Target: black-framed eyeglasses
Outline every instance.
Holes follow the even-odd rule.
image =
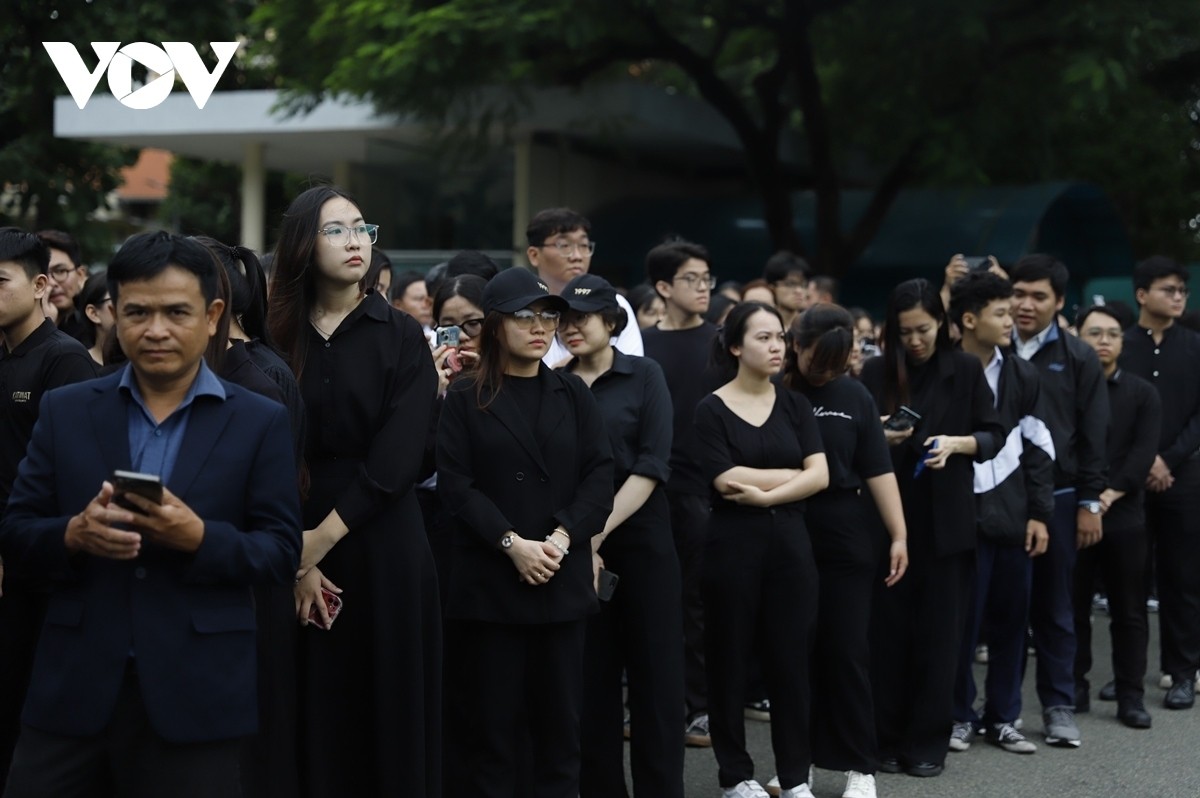
[[[58,266],[49,270],[48,275],[57,282],[60,282],[67,277],[79,267]]]
[[[364,240],[371,244],[376,243],[378,236],[379,226],[374,224],[363,224],[353,226],[331,225],[324,228],[319,231],[331,245],[337,247],[346,246],[352,237],[356,240],[360,241]]]
[[[1168,296],[1179,296],[1186,299],[1189,295],[1189,288],[1186,286],[1160,286],[1155,288]]]
[[[512,315],[518,328],[526,330],[532,328],[536,319],[540,319],[546,329],[553,330],[559,326],[561,315],[559,311],[551,310],[534,311],[527,309],[516,310]]]
[[[584,256],[588,256],[593,255],[597,244],[593,241],[575,242],[571,242],[563,240],[559,240],[554,242],[544,244],[539,248],[554,248],[562,257],[568,257],[573,251],[577,251]]]
[[[438,330],[445,329],[452,326],[457,326],[468,336],[473,338],[480,335],[484,321],[484,318],[473,318],[462,321],[456,325],[446,324],[439,325]]]
[[[713,290],[717,283],[717,277],[710,275],[701,275],[689,273],[687,274],[679,275],[674,278],[674,281],[683,281],[690,289],[702,289]]]

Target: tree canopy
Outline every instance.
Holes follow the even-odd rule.
[[[717,109],[736,133],[744,150],[746,179],[760,197],[774,244],[802,251],[792,227],[791,192],[807,188],[816,192],[818,242],[807,254],[821,270],[839,275],[867,246],[899,190],[912,185],[988,185],[1068,178],[1097,182],[1117,200],[1139,247],[1192,257],[1197,243],[1185,224],[1200,208],[1197,190],[1196,102],[1200,94],[1200,7],[1189,0],[1166,0],[1150,5],[1104,0],[1051,4],[1033,0],[914,0],[904,3],[865,0],[263,0],[254,17],[281,85],[299,108],[329,94],[369,99],[382,109],[415,113],[450,130],[508,124],[519,114],[530,89],[542,86],[577,86],[597,80],[641,80],[692,94]],[[839,192],[850,187],[874,190],[869,211],[851,226],[841,217]],[[804,143],[802,165],[794,169],[781,155],[786,137],[798,133]]]

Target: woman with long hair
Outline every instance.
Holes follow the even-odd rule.
[[[578,798],[580,790],[580,714],[582,706],[586,617],[597,610],[590,540],[602,531],[613,506],[613,461],[602,417],[588,387],[576,376],[551,370],[541,363],[567,304],[519,266],[502,272],[484,288],[479,367],[468,376],[452,382],[444,403],[437,435],[438,490],[443,504],[456,521],[454,559],[447,606],[448,679],[455,689],[447,691],[448,761],[454,763],[449,794],[511,798]]]
[[[884,428],[902,498],[910,558],[907,576],[890,590],[877,580],[872,635],[873,674],[880,770],[935,777],[942,772],[948,747],[958,650],[969,605],[976,535],[976,516],[972,460],[990,460],[1005,438],[978,358],[951,349],[946,313],[936,286],[918,278],[897,285],[888,300],[881,356],[866,361],[861,378],[885,419]]]
[[[786,346],[782,319],[776,308],[749,301],[734,307],[714,345],[714,360],[734,377],[700,402],[695,414],[703,473],[711,483],[713,508],[705,545],[702,579],[710,733],[719,768],[719,782],[726,798],[755,798],[768,795],[754,778],[754,764],[746,749],[743,711],[747,696],[746,680],[751,656],[757,656],[771,709],[772,741],[783,798],[811,798],[811,755],[809,720],[809,643],[817,608],[816,572],[805,519],[805,500],[828,485],[828,469],[812,407],[802,395],[771,382],[782,368]]]
[[[115,323],[114,308],[108,289],[106,273],[98,273],[89,276],[78,296],[76,303],[81,310],[86,323],[82,328],[80,340],[88,350],[93,360],[99,365],[104,365],[104,351]]]
[[[855,342],[849,313],[838,305],[818,304],[801,313],[791,325],[783,384],[805,396],[813,406],[829,468],[829,487],[811,498],[806,516],[818,575],[819,599],[813,662],[813,761],[817,767],[847,772],[846,797],[875,798],[874,775],[878,756],[871,685],[869,629],[872,589],[886,550],[888,587],[899,582],[908,566],[907,529],[887,444],[874,401],[862,385],[846,375]],[[880,516],[891,542],[889,547],[880,531]]]
[[[369,265],[378,227],[365,221],[356,201],[337,188],[319,185],[300,194],[285,213],[276,250],[267,321],[272,335],[297,378],[310,422],[304,452],[311,479],[304,507],[304,542],[294,604],[301,624],[299,668],[300,794],[314,796],[440,795],[441,628],[436,574],[414,492],[424,454],[424,438],[436,393],[436,375],[421,326],[373,291],[363,292],[358,285]],[[332,622],[330,593],[343,596],[344,609]]]

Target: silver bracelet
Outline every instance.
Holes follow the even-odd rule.
[[[546,536],[545,541],[548,542],[562,553],[564,557],[569,554],[569,550],[565,547],[553,539],[553,534]]]

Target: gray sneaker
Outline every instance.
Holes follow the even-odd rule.
[[[986,733],[986,741],[1000,747],[1009,752],[1023,754],[1034,754],[1037,750],[1037,746],[1026,738],[1010,723],[998,723],[990,725]]]
[[[970,722],[957,722],[952,725],[952,730],[949,741],[949,747],[951,751],[960,752],[968,750],[971,745],[971,740],[973,733],[973,724]]]
[[[1043,715],[1046,742],[1050,745],[1062,747],[1079,747],[1081,743],[1080,733],[1075,721],[1075,713],[1072,707],[1066,706],[1058,706],[1045,709]]]

